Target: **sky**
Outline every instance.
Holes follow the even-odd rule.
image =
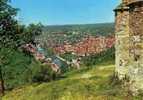
[[[97,23],[114,22],[114,14],[113,9],[119,4],[119,0],[11,0],[11,4],[12,6],[20,9],[18,13],[17,19],[23,24],[36,23],[40,22],[45,25],[56,25],[75,24],[84,24]]]

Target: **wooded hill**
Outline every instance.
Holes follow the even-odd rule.
[[[64,33],[77,32],[88,33],[94,35],[106,35],[113,34],[114,32],[114,23],[101,23],[97,24],[79,24],[75,25],[77,24],[69,25],[52,25],[46,26],[44,27],[44,31],[48,33]]]

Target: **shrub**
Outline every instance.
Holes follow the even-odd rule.
[[[115,48],[113,47],[109,49],[107,49],[107,50],[102,52],[98,54],[93,54],[89,56],[83,57],[82,60],[83,64],[87,65],[85,66],[90,66],[95,65],[101,63],[105,61],[114,61],[115,57]]]
[[[57,79],[56,78],[56,73],[52,71],[53,70],[49,67],[51,66],[40,65],[42,66],[38,66],[40,67],[36,69],[39,69],[33,73],[32,78],[32,82],[39,82],[37,83],[42,82],[47,82],[53,80]]]

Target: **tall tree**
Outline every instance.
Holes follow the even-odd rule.
[[[3,52],[4,50],[8,50],[9,54],[1,53],[0,54],[0,95],[3,95],[4,93],[4,74],[3,76],[4,71],[4,67],[7,63],[8,60],[6,56],[10,55],[11,51],[9,51],[13,49],[17,50],[18,47],[22,44],[24,44],[28,42],[33,42],[36,36],[41,34],[42,32],[42,25],[40,24],[34,25],[36,24],[31,24],[28,26],[27,27],[23,25],[19,25],[17,19],[16,21],[15,17],[17,14],[18,9],[14,8],[9,4],[9,0],[0,0],[0,52]],[[6,48],[8,49],[5,49]]]
[[[18,26],[17,22],[14,17],[15,17],[17,13],[17,9],[12,7],[7,3],[10,1],[6,0],[0,0],[0,52],[1,52],[3,48],[15,48],[17,44],[16,40],[17,40],[18,35],[17,26]],[[3,64],[6,62],[5,55],[0,55],[0,95],[3,95],[4,93],[4,84],[3,73],[2,68],[3,70]]]

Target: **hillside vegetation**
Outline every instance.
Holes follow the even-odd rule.
[[[70,72],[65,73],[63,79],[47,83],[37,84],[30,85],[24,86],[20,88],[14,89],[13,91],[9,92],[7,92],[5,96],[1,99],[6,100],[141,100],[142,96],[134,97],[130,96],[124,89],[121,89],[121,86],[114,81],[112,76],[114,73],[114,63],[111,61],[106,61],[94,66],[91,67],[93,68],[88,68],[84,66],[83,67],[83,68],[77,71],[78,70],[74,70]]]
[[[114,66],[113,64],[110,64],[106,66],[101,65],[95,66],[94,65],[92,69],[82,68],[81,70],[77,71],[72,71],[65,74],[65,78],[61,80],[55,81],[48,83],[43,83],[39,85],[38,84],[34,84],[29,86],[25,86],[17,89],[15,89],[11,92],[8,92],[3,98],[3,100],[101,100],[109,98],[116,98],[119,96],[116,97],[116,93],[118,90],[111,88],[113,87],[109,85],[109,76],[113,74]]]

